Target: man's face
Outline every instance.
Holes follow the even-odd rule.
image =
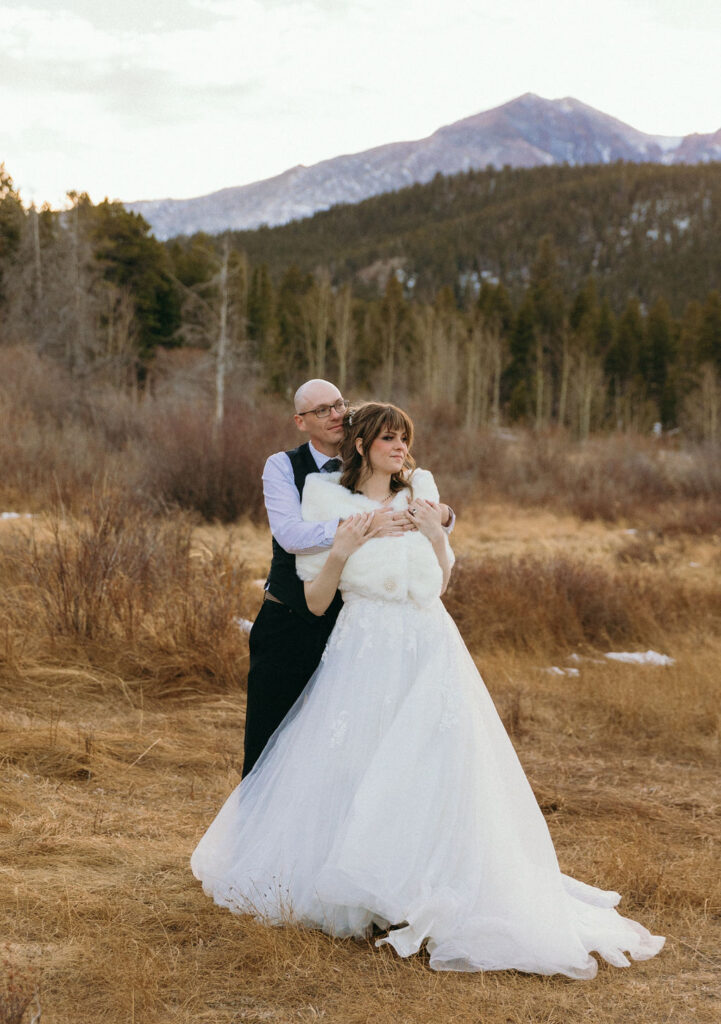
[[[312,411],[321,406],[331,406],[342,397],[339,390],[333,385],[326,382],[319,382],[308,389],[304,397],[302,411],[305,415],[296,414],[294,418],[299,430],[306,433],[316,449],[324,454],[331,456],[335,455],[343,435],[343,423],[344,410],[338,411],[332,407],[328,416],[320,418]]]

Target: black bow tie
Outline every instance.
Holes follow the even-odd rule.
[[[329,473],[334,472],[340,469],[341,465],[341,460],[338,458],[331,458],[325,462],[321,468],[321,472]]]

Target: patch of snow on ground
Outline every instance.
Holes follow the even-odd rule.
[[[236,617],[234,621],[242,632],[249,633],[253,625],[253,621],[251,620],[240,617]]]
[[[574,652],[570,656],[569,654],[568,660],[574,662],[578,664],[585,662],[589,662],[595,664],[601,664],[603,663],[602,659],[594,658],[586,656],[582,656]]]
[[[31,518],[32,514],[28,513],[8,512],[2,512],[0,515],[0,520],[9,520],[21,518]]]
[[[675,659],[651,650],[644,652],[610,652],[605,654],[605,658],[624,663],[644,665],[665,666],[669,666],[675,664]]]

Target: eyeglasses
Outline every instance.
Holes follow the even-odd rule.
[[[350,401],[341,398],[331,405],[320,405],[314,409],[299,413],[298,415],[303,416],[313,414],[319,419],[327,418],[333,409],[339,413],[344,413],[350,405]]]

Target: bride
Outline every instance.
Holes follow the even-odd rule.
[[[387,933],[377,944],[388,943],[403,957],[426,946],[434,969],[468,971],[504,969],[591,979],[598,971],[593,951],[618,967],[657,954],[665,941],[615,911],[620,895],[594,888],[561,873],[546,823],[481,677],[441,599],[454,560],[442,524],[432,474],[416,467],[409,453],[414,429],[408,416],[395,406],[369,403],[346,414],[341,473],[308,476],[301,501],[306,520],[342,519],[331,550],[296,557],[310,610],[322,615],[339,586],[345,602],[315,675],[266,748],[253,770],[229,797],[192,855],[192,871],[215,902],[237,913],[251,913],[272,924],[295,922],[339,936],[367,936],[375,928]],[[387,505],[407,512],[418,528],[399,537],[367,539],[373,511]]]

